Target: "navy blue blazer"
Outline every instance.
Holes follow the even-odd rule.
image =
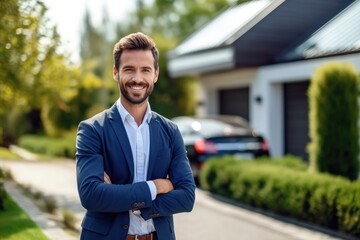
[[[115,103],[111,108],[100,113],[91,118],[80,123],[78,129],[76,145],[76,166],[78,190],[82,206],[87,210],[82,223],[81,239],[90,240],[98,240],[102,239],[113,240],[117,239],[121,240],[126,238],[129,226],[129,210],[140,209],[142,217],[146,220],[152,218],[158,235],[158,240],[170,240],[175,239],[173,214],[192,211],[195,198],[195,186],[193,177],[182,138],[176,125],[169,120],[153,112],[149,123],[150,139],[150,151],[148,172],[147,176],[148,180],[163,178],[169,178],[174,186],[174,190],[166,194],[159,195],[152,201],[150,191],[146,182],[133,183],[134,173],[134,162],[128,137]],[[104,184],[104,171],[109,175],[112,184]]]

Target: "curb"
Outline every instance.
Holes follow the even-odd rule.
[[[29,161],[37,161],[38,159],[37,155],[30,152],[26,150],[15,145],[10,145],[9,150],[14,153],[18,155],[22,158]]]
[[[14,200],[30,217],[42,230],[45,235],[51,240],[74,240],[78,239],[69,235],[61,228],[57,225],[55,221],[51,220],[47,217],[47,214],[40,211],[38,207],[27,197],[22,193],[14,183],[5,180],[5,190]]]

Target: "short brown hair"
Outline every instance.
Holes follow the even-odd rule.
[[[148,36],[140,32],[136,32],[138,33],[133,33],[126,36],[122,38],[115,44],[113,52],[114,60],[114,64],[117,70],[119,70],[120,60],[121,55],[124,50],[151,50],[152,54],[154,58],[154,66],[156,70],[158,68],[159,54],[158,49],[157,49],[154,41]]]

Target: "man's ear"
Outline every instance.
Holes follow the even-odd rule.
[[[115,81],[118,81],[119,77],[119,73],[115,66],[113,68],[113,77]]]
[[[158,67],[155,72],[154,83],[156,83],[158,79],[159,73],[159,67]]]

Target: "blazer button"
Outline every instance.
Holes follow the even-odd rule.
[[[129,226],[125,224],[126,225],[124,225],[121,227],[125,230],[127,230]]]

